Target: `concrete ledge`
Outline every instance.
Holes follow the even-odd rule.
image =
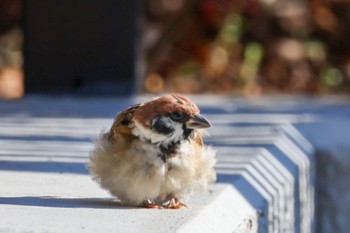
[[[194,230],[202,232],[257,232],[258,222],[258,213],[236,188],[230,185],[220,184],[211,185],[209,191],[193,197],[188,204],[189,209],[173,210],[149,210],[119,206],[105,191],[100,189],[90,178],[85,168],[88,152],[92,146],[90,139],[98,132],[101,125],[110,125],[110,119],[46,118],[17,116],[19,117],[0,117],[0,183],[1,187],[0,208],[1,223],[0,232],[48,231],[53,232],[61,232],[64,227],[64,232],[78,232],[93,228],[95,232],[106,232],[116,230],[120,232],[193,232]]]
[[[166,210],[144,209],[119,205],[113,198],[106,198],[107,194],[91,182],[90,178],[86,175],[64,174],[46,174],[27,172],[14,173],[0,171],[1,186],[7,189],[1,191],[0,204],[0,213],[1,219],[0,232],[121,232],[195,232],[192,230],[200,230],[200,232],[256,232],[257,222],[257,216],[254,210],[238,191],[228,185],[212,185],[209,192],[195,196],[188,205],[189,209],[173,210]]]
[[[349,221],[350,215],[350,184],[349,180],[350,174],[350,118],[349,112],[343,111],[342,114],[338,114],[331,116],[323,116],[322,121],[312,124],[298,124],[296,127],[305,134],[316,148],[316,154],[317,158],[316,163],[317,168],[316,181],[316,188],[317,192],[316,201],[316,207],[315,211],[318,219],[316,228],[318,233],[326,233],[330,232],[345,233],[349,232],[350,225]],[[350,111],[350,104],[346,110]]]
[[[201,196],[202,201],[198,204],[202,207],[200,211],[194,214],[192,218],[187,221],[175,231],[178,232],[184,233],[203,232],[229,232],[244,233],[246,232],[257,233],[258,223],[258,213],[242,195],[242,194],[230,185],[216,184],[211,186],[210,191],[213,200],[208,202],[207,198],[205,196]],[[191,199],[198,201],[198,196]]]
[[[217,171],[219,175],[219,182],[225,182],[233,184],[249,201],[256,209],[261,211],[262,215],[259,219],[259,232],[312,232],[314,218],[313,213],[314,206],[313,202],[314,198],[314,167],[312,166],[314,158],[314,153],[313,148],[291,124],[275,125],[262,125],[256,124],[249,126],[232,127],[233,136],[226,136],[223,140],[217,135],[213,135],[211,141],[218,148],[219,154],[219,162],[217,166]],[[255,135],[251,133],[256,131]]]
[[[0,190],[0,214],[5,223],[0,225],[0,232],[44,231],[61,232],[63,228],[69,232],[89,231],[104,232],[118,229],[122,232],[216,232],[314,232],[314,221],[315,149],[303,135],[307,131],[299,125],[307,125],[320,119],[314,115],[297,112],[280,114],[278,109],[266,111],[267,102],[262,101],[252,105],[240,100],[234,102],[226,98],[208,98],[198,97],[196,101],[202,106],[202,110],[215,126],[206,141],[218,150],[218,163],[216,167],[218,174],[218,183],[210,187],[210,192],[193,197],[189,204],[190,208],[178,211],[166,210],[146,210],[118,206],[104,191],[99,189],[88,177],[84,164],[87,160],[87,153],[91,147],[91,139],[95,137],[101,129],[109,127],[116,112],[135,100],[129,99],[118,100],[112,99],[75,99],[65,98],[53,100],[36,97],[17,102],[7,102],[0,107],[0,185],[7,188]],[[32,216],[18,227],[19,216]]]

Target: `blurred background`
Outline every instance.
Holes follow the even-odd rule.
[[[257,95],[276,93],[307,94],[350,93],[350,0],[167,0],[153,0],[133,1],[125,4],[122,16],[118,4],[114,3],[115,9],[106,1],[97,6],[88,1],[74,4],[67,1],[59,10],[47,3],[39,7],[33,7],[36,1],[24,0],[0,0],[0,97],[10,99],[20,98],[27,92],[47,90],[64,89],[71,93],[80,92],[103,92],[108,86],[113,94],[125,93],[125,85],[132,86],[128,92],[155,93],[167,92]],[[62,61],[70,60],[69,65],[63,63],[54,68],[50,63],[61,63],[56,60],[49,60],[58,53],[51,53],[53,48],[62,42],[61,47],[67,44],[66,53],[57,55]],[[69,12],[66,22],[54,18]],[[37,58],[46,53],[51,55],[41,61]],[[61,73],[65,66],[74,71]],[[130,72],[122,71],[119,67],[128,67]],[[103,77],[107,77],[102,82],[96,82]],[[132,41],[128,44],[120,44],[124,41]],[[72,25],[62,29],[63,24]],[[110,80],[116,85],[108,85]],[[41,38],[40,45],[36,38]],[[124,59],[127,53],[132,54]],[[100,52],[105,50],[106,56]],[[81,52],[89,50],[88,54]],[[61,37],[55,36],[59,32]],[[101,87],[93,89],[96,85]]]
[[[12,99],[19,98],[24,95],[23,62],[23,28],[21,24],[21,20],[23,15],[23,3],[19,0],[0,0],[0,98]]]

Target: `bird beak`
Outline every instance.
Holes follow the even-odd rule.
[[[196,114],[196,115],[191,116],[189,120],[186,123],[187,128],[192,129],[196,129],[207,128],[211,127],[211,125],[206,118],[205,118],[201,115],[200,114]]]

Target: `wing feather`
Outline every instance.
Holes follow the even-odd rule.
[[[133,124],[134,124],[132,120],[134,117],[135,111],[143,104],[137,104],[121,112],[115,117],[114,122],[111,128],[109,133],[108,138],[111,142],[118,142],[121,140],[126,140],[130,142],[136,137],[131,133],[131,129],[133,128]]]

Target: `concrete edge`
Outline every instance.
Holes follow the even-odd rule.
[[[210,232],[233,233],[257,233],[258,225],[258,213],[242,195],[236,188],[230,185],[220,184],[216,184],[224,187],[221,191],[211,203],[206,204],[198,214],[188,221],[176,231],[180,233],[187,233],[200,232],[205,233]]]

